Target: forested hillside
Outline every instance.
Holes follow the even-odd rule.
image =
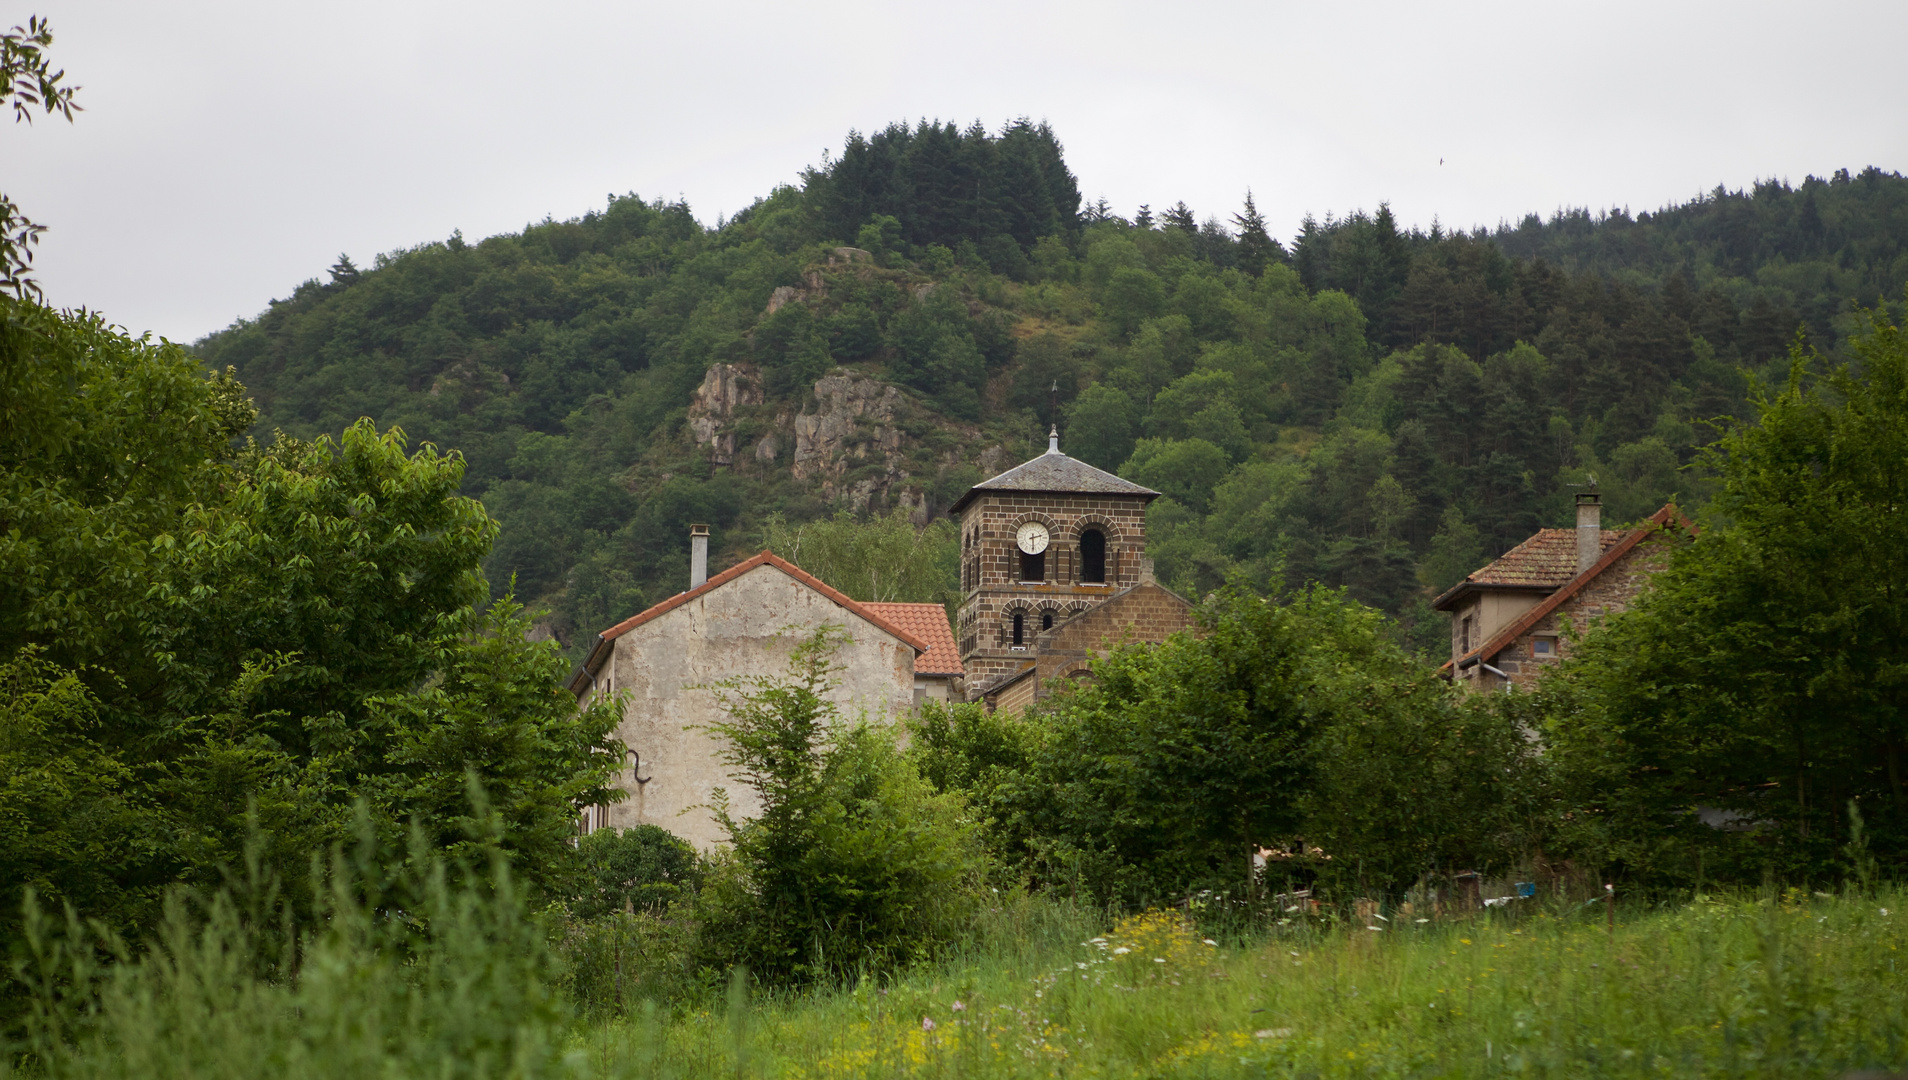
[[[1489,231],[1399,230],[1390,208],[1308,223],[1289,246],[1269,236],[1251,197],[1222,220],[1179,205],[1122,216],[1082,201],[1053,131],[1022,121],[996,132],[927,122],[849,138],[843,151],[714,228],[701,227],[684,204],[612,196],[602,211],[468,244],[460,235],[332,272],[195,347],[207,365],[232,365],[261,408],[258,433],[335,434],[363,415],[466,455],[465,492],[480,497],[503,528],[486,568],[491,582],[553,611],[545,626],[568,645],[684,585],[687,523],[708,520],[727,555],[757,548],[769,523],[906,507],[925,523],[977,478],[1042,450],[1048,423],[1059,423],[1066,451],[1168,493],[1153,506],[1151,544],[1163,579],[1200,593],[1242,571],[1250,582],[1324,580],[1401,616],[1428,648],[1443,637],[1425,599],[1541,525],[1563,523],[1571,488],[1595,477],[1616,520],[1638,519],[1669,498],[1702,499],[1701,480],[1679,469],[1712,434],[1709,419],[1746,415],[1752,380],[1783,377],[1795,333],[1837,354],[1856,303],[1899,302],[1908,271],[1908,180],[1877,170],[1711,195],[1651,214],[1567,212]]]

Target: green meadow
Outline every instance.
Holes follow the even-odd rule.
[[[1482,1077],[1838,1077],[1908,1068],[1908,984],[1901,976],[1904,892],[1835,895],[1791,890],[1777,895],[1708,897],[1609,915],[1598,900],[1435,919],[1396,910],[1360,919],[1299,912],[1252,928],[1160,909],[1107,920],[1058,902],[1021,899],[988,912],[978,938],[942,962],[806,993],[756,993],[743,976],[669,1004],[631,999],[621,1010],[586,1018],[565,1003],[562,966],[539,966],[536,927],[490,905],[444,898],[435,944],[405,961],[335,934],[310,949],[302,979],[278,983],[250,971],[233,920],[184,921],[142,960],[114,966],[96,1005],[26,1060],[30,1073],[59,1077],[420,1076],[496,1075],[605,1078],[1090,1077]]]

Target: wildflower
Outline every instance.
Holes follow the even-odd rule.
[[[1472,944],[1471,939],[1460,938],[1460,942],[1465,945],[1469,945]]]
[[[1203,939],[1203,944],[1212,947],[1216,947],[1218,943],[1214,940],[1209,938],[1207,939]]]
[[[1879,912],[1881,916],[1886,917],[1890,914],[1888,908],[1880,908]]]
[[[1291,951],[1290,955],[1296,958],[1300,956],[1300,952],[1296,951]]]
[[[1383,928],[1375,926],[1367,926],[1366,929],[1375,932],[1383,932]]]
[[[951,1005],[951,1010],[955,1012],[962,1012],[966,1010],[966,1006],[963,1002],[956,1000]]]
[[[1156,957],[1152,959],[1154,963],[1164,964],[1166,962],[1165,959]]]
[[[1276,1028],[1272,1029],[1262,1029],[1255,1032],[1255,1037],[1259,1039],[1276,1038],[1284,1038],[1289,1037],[1292,1033],[1292,1028]]]
[[[937,1025],[930,1017],[923,1016],[921,1024],[923,1032],[930,1032],[935,1030]]]
[[[1132,951],[1128,948],[1123,946],[1113,950],[1113,955],[1125,955]]]
[[[1431,921],[1427,918],[1419,918],[1414,921],[1418,924],[1425,924]]]

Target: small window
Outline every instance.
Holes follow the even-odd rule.
[[[1460,624],[1460,633],[1459,646],[1460,652],[1467,652],[1471,649],[1472,626],[1472,617],[1467,615],[1462,618]]]
[[[1016,647],[1025,646],[1024,613],[1017,610],[1013,615],[1011,644]]]
[[[1045,582],[1045,553],[1030,555],[1023,552],[1020,556],[1020,582]]]
[[[1543,657],[1554,655],[1554,644],[1552,639],[1545,637],[1533,638],[1531,645],[1532,656]]]
[[[1051,629],[1053,624],[1053,613],[1050,611],[1043,611],[1041,618],[1041,628],[1043,631]]]

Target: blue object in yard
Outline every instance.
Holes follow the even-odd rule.
[[[1517,896],[1521,898],[1533,898],[1536,893],[1536,884],[1533,882],[1517,882],[1515,886]]]

